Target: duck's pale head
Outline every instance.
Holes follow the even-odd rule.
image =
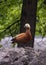
[[[29,23],[27,23],[23,26],[27,29],[31,29],[31,27]]]

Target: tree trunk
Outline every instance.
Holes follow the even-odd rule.
[[[35,33],[36,21],[36,16],[37,4],[37,0],[23,0],[22,12],[21,17],[20,30],[20,32],[24,32],[24,27],[25,23],[29,23],[31,26],[31,30],[33,39],[29,42],[31,43],[26,44],[26,45],[26,46],[30,46],[33,47],[34,45],[34,37]],[[21,44],[17,45],[21,47],[22,45],[22,48],[25,44]]]

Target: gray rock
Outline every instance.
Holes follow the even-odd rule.
[[[14,65],[23,65],[23,62],[16,61],[15,60]]]
[[[0,65],[46,65],[46,48],[44,51],[40,52],[40,53],[36,51],[30,47],[26,47],[24,48],[15,48],[9,49],[2,51],[0,51]]]
[[[38,57],[39,63],[41,63],[41,65],[46,65],[46,49],[40,53],[39,57]],[[39,65],[40,65],[40,64]]]
[[[39,62],[37,58],[34,58],[31,62],[30,61],[28,65],[39,65]]]

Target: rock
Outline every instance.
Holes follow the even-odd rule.
[[[8,49],[1,51],[0,52],[0,65],[46,65],[46,50],[45,50],[40,53],[34,50],[34,49],[30,47],[26,47],[24,48],[14,48]]]
[[[16,61],[15,60],[14,65],[23,65],[23,63],[18,61]]]
[[[38,65],[46,65],[46,48],[45,50],[41,52],[38,59],[40,64]]]
[[[39,62],[37,58],[34,58],[31,62],[30,61],[28,65],[39,65]]]

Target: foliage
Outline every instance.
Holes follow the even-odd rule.
[[[0,32],[1,32],[11,24],[16,21],[16,18],[20,19],[21,15],[22,2],[22,0],[0,0]],[[7,34],[9,35],[9,32],[4,32],[3,34],[2,32],[2,36],[0,33],[1,36],[0,37],[1,37]],[[14,30],[13,29],[13,27],[16,28],[14,26],[16,26],[16,24],[10,29]]]
[[[0,0],[0,32],[3,30],[9,25],[16,20],[17,17],[20,17],[21,13],[22,1],[23,0]]]
[[[0,32],[2,32],[5,28],[11,24],[16,21],[16,18],[20,19],[21,15],[22,5],[22,0],[0,0]],[[39,34],[44,36],[45,34],[46,36],[46,0],[38,0],[37,7],[37,15],[36,19],[37,17],[36,26],[36,35],[40,35]],[[8,32],[5,32],[1,35],[0,33],[0,38],[5,35],[7,34],[7,35],[11,34],[9,33],[9,29]],[[16,25],[15,23],[15,25],[11,27],[11,30],[15,29]],[[18,33],[19,30],[20,24],[15,31],[17,30]]]
[[[37,20],[36,24],[37,22],[36,27],[36,34],[38,35],[39,34],[43,36],[45,36],[46,34],[46,1],[44,0],[39,0],[37,4]]]

